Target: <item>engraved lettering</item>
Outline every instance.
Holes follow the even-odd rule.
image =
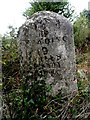
[[[49,45],[50,41],[50,39],[46,38],[45,41],[45,43]]]
[[[67,36],[63,36],[62,40],[63,39],[66,43],[67,40]]]
[[[42,47],[42,50],[44,55],[48,53],[48,49],[46,47]]]

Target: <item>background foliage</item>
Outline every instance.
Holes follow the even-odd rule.
[[[78,50],[83,52],[87,50],[87,39],[86,39],[88,36],[89,31],[88,24],[88,20],[85,15],[84,12],[84,11],[80,13],[80,14],[76,19],[73,25],[74,29],[74,35],[75,45]]]
[[[42,2],[39,2],[39,0],[35,0],[32,2],[30,2],[30,8],[29,8],[25,11],[23,15],[28,18],[33,14],[36,12],[44,10],[47,11],[51,11],[55,12],[59,14],[61,14],[67,18],[72,21],[74,16],[74,8],[72,7],[71,6],[68,1],[68,0],[65,1],[67,2],[45,2],[45,0],[42,0]]]

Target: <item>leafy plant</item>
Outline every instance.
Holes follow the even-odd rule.
[[[28,18],[33,14],[36,12],[45,10],[46,11],[51,11],[64,15],[67,19],[68,17],[70,21],[71,20],[72,22],[74,14],[74,10],[72,6],[71,8],[71,6],[68,1],[69,0],[65,0],[64,2],[59,1],[57,2],[47,2],[44,0],[41,1],[37,0],[32,1],[34,2],[30,2],[30,8],[29,8],[25,11],[23,15],[27,18]]]

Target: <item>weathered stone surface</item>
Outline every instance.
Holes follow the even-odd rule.
[[[59,93],[57,92],[62,89],[62,92],[67,93],[73,92],[73,91],[77,90],[77,88],[75,78],[75,52],[73,36],[72,26],[70,22],[64,17],[57,14],[57,13],[46,11],[42,11],[37,13],[36,13],[21,26],[19,33],[19,49],[21,52],[21,63],[22,65],[29,64],[29,59],[30,58],[29,54],[32,49],[32,61],[35,61],[36,59],[36,63],[39,64],[40,60],[41,60],[44,65],[44,69],[46,69],[48,73],[46,83],[52,84],[53,88],[53,94]]]

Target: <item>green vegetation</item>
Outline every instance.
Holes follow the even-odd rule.
[[[79,17],[77,17],[73,25],[74,25],[74,31],[75,45],[77,50],[78,48],[78,52],[76,54],[76,60],[77,73],[76,71],[78,91],[75,95],[75,93],[64,96],[61,92],[57,95],[53,97],[47,93],[51,90],[51,86],[47,86],[45,82],[46,77],[45,79],[47,73],[43,70],[43,67],[41,67],[33,62],[30,66],[31,73],[27,74],[26,73],[24,78],[21,77],[20,74],[24,70],[20,71],[20,66],[18,53],[17,44],[17,29],[12,27],[11,25],[9,28],[9,33],[3,36],[0,36],[0,39],[2,39],[2,67],[3,97],[3,115],[2,120],[89,120],[90,118],[90,77],[88,74],[89,72],[87,68],[88,66],[88,46],[86,40],[86,38],[88,34],[88,30],[87,19],[84,15],[87,15],[82,12]],[[60,9],[61,11],[65,16],[65,11],[63,11],[63,7],[65,8],[64,10],[70,10],[67,3],[58,3],[54,4],[50,3],[41,3],[43,2],[38,3],[34,2],[36,3],[31,3],[32,7],[27,10],[24,14],[27,17],[34,13],[34,12],[42,10],[50,10],[58,13]],[[73,13],[69,11],[70,15],[69,13],[67,17],[71,17]],[[82,47],[85,43],[86,46],[83,52]],[[34,67],[35,65],[34,72],[32,66],[34,63]]]
[[[64,0],[67,2],[45,2],[45,0],[42,0],[42,2],[39,2],[39,0],[35,0],[32,2],[30,2],[30,8],[29,8],[25,11],[23,15],[28,18],[33,14],[36,12],[44,10],[47,11],[51,11],[55,12],[59,14],[61,14],[67,18],[70,18],[68,19],[72,21],[74,16],[74,10],[69,3],[68,0]],[[60,1],[62,0],[58,0]]]
[[[73,25],[74,29],[74,35],[75,45],[76,47],[79,51],[80,53],[80,51],[85,52],[87,51],[87,39],[86,39],[88,36],[89,31],[88,26],[88,20],[85,15],[84,12],[85,11],[81,12],[79,17],[76,18],[76,20]]]

